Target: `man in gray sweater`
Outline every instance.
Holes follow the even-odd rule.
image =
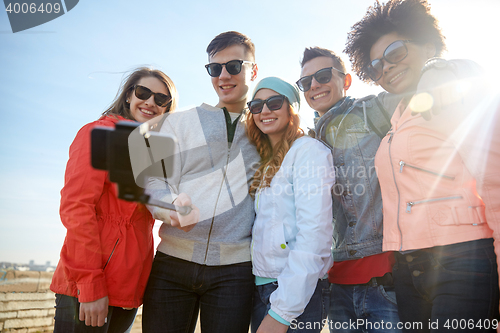
[[[255,80],[257,73],[254,45],[248,37],[238,32],[231,31],[220,34],[212,40],[207,49],[209,63],[206,67],[220,101],[215,107],[205,104],[186,111],[170,114],[163,123],[160,132],[174,135],[177,140],[172,172],[164,179],[153,179],[149,186],[149,194],[155,199],[182,205],[193,204],[196,208],[188,217],[196,213],[194,224],[184,225],[177,214],[164,209],[150,207],[153,216],[164,221],[159,232],[161,239],[155,258],[144,298],[143,321],[143,332],[193,332],[199,312],[203,332],[248,332],[251,313],[254,282],[250,254],[251,232],[254,216],[253,202],[248,193],[248,184],[254,173],[260,158],[254,146],[249,143],[245,133],[245,109],[250,82]]]

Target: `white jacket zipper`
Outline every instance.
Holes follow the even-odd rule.
[[[411,213],[411,208],[415,205],[432,202],[447,200],[460,199],[464,198],[461,196],[452,196],[450,197],[445,197],[441,198],[429,199],[417,201],[407,202],[406,211],[406,213]]]

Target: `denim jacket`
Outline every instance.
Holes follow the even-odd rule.
[[[332,250],[335,261],[341,261],[360,258],[381,253],[383,236],[382,227],[382,200],[380,188],[374,164],[374,158],[381,141],[379,130],[374,131],[373,117],[382,116],[384,111],[380,112],[380,106],[384,106],[386,119],[390,119],[399,100],[396,96],[382,93],[377,96],[372,95],[358,100],[348,97],[341,100],[318,120],[315,127],[316,137],[331,149],[335,168],[336,183],[332,189],[333,205],[333,218],[334,230],[333,235],[334,245]]]

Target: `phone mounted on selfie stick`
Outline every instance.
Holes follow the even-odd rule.
[[[91,164],[96,169],[108,171],[110,181],[118,184],[118,198],[129,201],[133,201],[145,204],[176,211],[183,216],[190,213],[192,209],[190,206],[177,206],[173,204],[157,200],[152,198],[144,192],[148,177],[162,177],[166,178],[173,168],[173,158],[175,147],[175,137],[150,131],[151,124],[147,123],[142,124],[126,121],[119,121],[114,128],[106,127],[95,127],[91,133]]]

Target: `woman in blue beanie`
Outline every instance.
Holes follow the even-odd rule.
[[[248,105],[250,113],[247,122],[247,135],[256,146],[261,158],[261,165],[256,171],[249,191],[255,200],[256,218],[252,233],[252,252],[253,272],[256,277],[256,285],[252,318],[252,332],[320,332],[325,322],[326,314],[323,298],[328,295],[329,285],[327,279],[323,279],[333,261],[331,254],[332,236],[332,209],[331,188],[334,182],[334,172],[330,150],[317,140],[304,136],[297,111],[300,105],[300,96],[296,87],[276,77],[268,77],[259,82]]]

